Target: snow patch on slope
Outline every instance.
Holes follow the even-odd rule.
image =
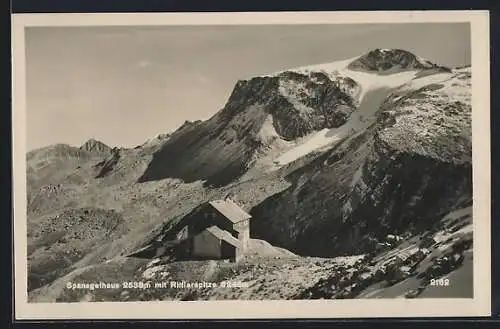
[[[311,72],[322,72],[332,77],[335,73],[340,71],[347,70],[347,66],[352,62],[359,58],[360,56],[349,58],[344,60],[336,61],[328,63],[317,64],[299,67],[294,68],[286,71],[292,71],[307,74]],[[282,72],[278,72],[278,74]]]
[[[467,81],[464,79],[464,86],[458,85],[456,81],[450,82],[454,74],[437,72],[426,76],[420,76],[422,70],[412,70],[402,69],[397,66],[383,72],[369,72],[349,69],[349,64],[362,56],[359,56],[328,63],[304,66],[274,73],[269,76],[275,76],[288,71],[309,75],[314,72],[322,72],[334,81],[342,81],[342,79],[353,79],[359,86],[351,95],[359,105],[358,110],[352,113],[348,121],[340,127],[320,130],[293,142],[288,142],[286,151],[274,160],[275,169],[294,161],[307,154],[316,151],[321,151],[333,146],[342,139],[351,137],[363,131],[374,122],[376,112],[389,94],[397,88],[406,88],[414,90],[433,83],[441,83],[450,89],[450,94],[466,102],[470,100],[468,90],[470,86],[466,85]],[[281,93],[295,106],[305,114],[308,113],[308,108],[298,100],[300,86],[294,89],[292,85],[280,89]],[[470,74],[470,67],[454,72],[464,74]],[[423,63],[431,63],[427,60],[417,56],[417,60]],[[391,49],[384,49],[381,51],[391,51]]]
[[[310,72],[320,72],[324,73],[330,77],[330,79],[335,80],[340,76],[345,76],[351,78],[361,85],[362,91],[359,97],[360,102],[369,90],[379,87],[390,87],[394,88],[414,78],[419,71],[415,70],[410,71],[406,70],[396,69],[387,70],[384,74],[379,74],[371,72],[356,71],[348,69],[348,65],[359,58],[360,56],[323,64],[318,64],[294,68],[286,71],[291,71],[309,75]],[[275,76],[285,71],[281,71],[271,75],[271,76]]]
[[[449,79],[454,75],[446,72],[442,72],[444,73],[438,73],[431,75],[423,77],[417,77],[414,79],[410,81],[401,88],[401,89],[410,90],[410,89],[415,90],[423,87],[427,85],[432,84],[440,83]]]
[[[391,74],[385,75],[379,75],[375,73],[362,72],[356,71],[345,70],[344,73],[356,81],[360,84],[362,88],[362,92],[360,96],[362,102],[368,92],[383,88],[388,89],[392,89],[402,85],[406,83],[414,78],[418,72],[417,70],[412,71],[408,71],[396,72]]]
[[[338,130],[347,126],[345,123],[342,127],[335,129],[330,129],[326,128],[312,134],[306,140],[304,143],[298,145],[290,150],[289,150],[282,155],[276,160],[280,165],[284,165],[289,163],[313,151],[319,151],[323,147],[328,145],[333,142],[338,140],[342,134],[334,135],[336,134],[330,135],[331,130]]]
[[[285,146],[289,145],[290,143],[280,138],[274,127],[272,115],[268,115],[265,120],[260,130],[257,135],[259,139],[263,144],[268,146],[274,142],[278,142],[280,145]]]
[[[327,74],[330,78],[335,79],[340,75],[348,77],[356,81],[361,87],[357,100],[360,104],[359,109],[352,114],[347,123],[338,128],[326,129],[313,133],[300,144],[281,155],[276,161],[280,165],[285,165],[313,151],[319,151],[346,137],[351,136],[367,128],[375,119],[375,114],[387,95],[391,90],[404,84],[413,79],[419,71],[405,71],[381,75],[374,73],[347,70],[347,66],[354,58],[342,61],[320,65],[316,65],[298,68],[291,70],[301,73],[305,73],[313,71],[319,71]]]
[[[438,85],[442,85],[442,88],[439,93],[441,98],[446,98],[445,101],[461,101],[470,104],[471,99],[470,98],[471,94],[470,92],[471,84],[470,80],[471,74],[470,68],[464,68],[466,69],[457,70],[451,73],[445,72],[414,79],[409,82],[400,88],[402,90],[416,90],[433,84]]]

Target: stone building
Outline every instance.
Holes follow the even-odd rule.
[[[250,222],[251,216],[239,207],[235,202],[229,199],[211,201],[199,207],[185,217],[177,226],[175,238],[183,249],[186,257],[197,259],[229,259],[235,262],[243,256],[248,247],[250,236]]]

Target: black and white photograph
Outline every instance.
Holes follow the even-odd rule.
[[[17,139],[23,178],[18,183],[25,190],[24,214],[16,213],[16,224],[25,246],[21,244],[26,283],[21,285],[27,304],[83,304],[151,302],[219,301],[379,301],[472,302],[479,298],[477,283],[490,278],[478,276],[478,241],[487,236],[488,217],[475,215],[480,211],[489,215],[487,189],[476,170],[489,177],[489,164],[478,164],[477,145],[490,143],[474,135],[478,129],[475,111],[487,118],[489,107],[475,107],[476,91],[485,71],[473,64],[473,55],[488,49],[474,49],[471,20],[325,22],[240,24],[236,18],[229,24],[210,23],[170,24],[167,14],[164,24],[51,25],[26,26],[23,30],[23,116],[22,136]],[[489,250],[487,262],[480,265],[489,270]]]

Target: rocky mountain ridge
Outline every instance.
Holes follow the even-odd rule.
[[[351,62],[348,67],[353,70],[359,70],[379,72],[383,72],[392,70],[411,69],[423,70],[439,68],[444,72],[451,72],[451,70],[445,67],[438,65],[420,57],[408,51],[400,49],[375,49]]]
[[[93,153],[106,153],[111,151],[111,148],[105,144],[99,141],[92,138],[91,138],[83,144],[80,148],[80,149]]]

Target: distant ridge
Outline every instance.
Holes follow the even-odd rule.
[[[91,153],[105,153],[110,152],[111,148],[105,144],[99,141],[92,138],[87,141],[81,146],[80,145],[80,149]]]

